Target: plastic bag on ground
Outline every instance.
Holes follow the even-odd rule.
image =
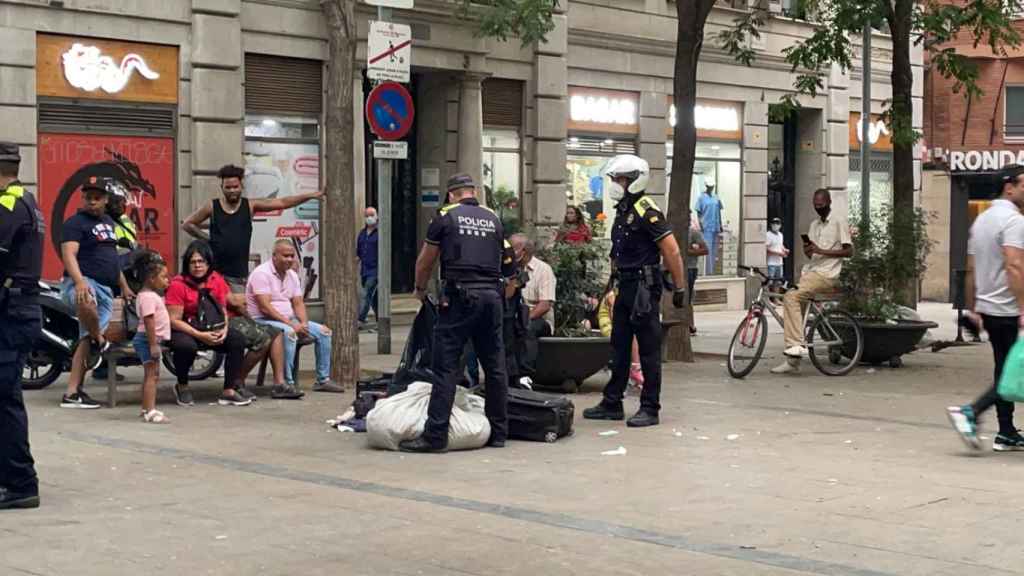
[[[418,437],[422,434],[425,425],[432,384],[424,382],[414,382],[402,393],[380,400],[367,416],[366,422],[368,443],[372,447],[396,451],[400,442]],[[491,430],[484,411],[484,398],[468,393],[463,387],[458,387],[450,421],[448,450],[464,450],[482,448],[489,439]]]

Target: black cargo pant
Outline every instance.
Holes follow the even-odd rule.
[[[998,395],[997,388],[1007,355],[1018,338],[1018,316],[1006,317],[982,315],[984,329],[988,334],[994,357],[994,378],[992,387],[974,402],[972,409],[977,417],[995,405],[999,427],[999,433],[1006,434],[1011,434],[1016,431],[1013,420],[1014,408],[1014,403],[1004,400]]]
[[[0,386],[0,486],[16,494],[38,494],[38,481],[28,439],[28,423],[21,385],[22,371],[27,357],[40,333],[40,311],[37,305],[16,305],[11,303],[6,314],[0,314]]]
[[[467,287],[462,295],[453,292],[447,296],[448,306],[441,305],[437,324],[435,328],[434,369],[438,381],[432,388],[423,438],[435,447],[446,446],[448,441],[449,422],[455,396],[457,382],[460,377],[459,362],[467,341],[471,339],[479,361],[483,368],[486,380],[486,414],[491,426],[491,440],[507,440],[507,380],[503,339],[503,298],[496,280],[493,287]]]
[[[616,408],[621,407],[628,379],[631,364],[632,342],[635,336],[638,342],[640,360],[644,381],[640,402],[640,410],[655,415],[659,413],[660,407],[662,328],[659,314],[661,294],[660,287],[651,288],[651,309],[649,313],[635,322],[631,321],[637,290],[641,289],[641,279],[619,280],[619,292],[614,304],[611,340],[613,351],[612,377],[604,389],[603,402],[606,406]]]

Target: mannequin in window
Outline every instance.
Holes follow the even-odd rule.
[[[719,253],[720,235],[722,228],[721,213],[724,208],[719,196],[715,194],[715,185],[709,183],[705,185],[705,190],[698,200],[697,205],[697,211],[708,252],[705,262],[705,275],[714,275],[716,259]]]

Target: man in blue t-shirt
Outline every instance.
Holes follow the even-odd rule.
[[[77,311],[81,337],[76,347],[72,363],[67,392],[63,397],[60,406],[64,408],[98,408],[100,404],[88,396],[82,388],[85,372],[96,368],[102,360],[102,354],[111,347],[104,334],[111,318],[114,297],[113,289],[119,286],[124,300],[132,299],[134,295],[121,272],[114,221],[106,214],[107,199],[118,184],[112,179],[92,177],[81,187],[83,203],[82,208],[64,223],[62,229],[61,252],[65,269],[62,293],[65,302]]]
[[[360,324],[365,324],[371,306],[376,317],[377,311],[378,259],[378,239],[379,235],[377,230],[378,218],[376,209],[368,206],[365,211],[365,228],[359,232],[357,243],[357,253],[361,266],[361,282],[364,292],[363,301],[360,308],[358,319]]]

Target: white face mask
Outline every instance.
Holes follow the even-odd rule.
[[[771,226],[771,230],[776,233],[780,231],[781,229],[781,224],[772,224]]]
[[[621,185],[614,181],[612,181],[609,186],[608,191],[609,198],[617,202],[623,198],[625,194],[625,189]]]
[[[365,221],[367,226],[374,226],[378,223],[378,218],[375,216],[369,216],[365,218]]]

